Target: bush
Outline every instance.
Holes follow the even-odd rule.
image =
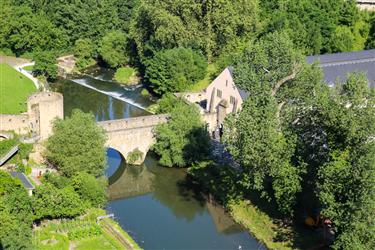
[[[115,81],[129,85],[139,84],[138,83],[139,81],[137,75],[138,74],[136,70],[134,68],[128,67],[122,67],[117,69],[115,74],[114,77]]]
[[[128,154],[127,159],[126,159],[129,164],[133,164],[137,161],[143,158],[143,152],[142,152],[137,148],[135,149]]]
[[[107,198],[106,190],[107,184],[107,180],[103,177],[97,179],[93,176],[84,172],[80,172],[74,177],[72,181],[72,185],[75,191],[80,195],[81,199],[89,203],[94,207],[102,207],[106,204]]]
[[[151,94],[150,93],[145,87],[143,90],[142,88],[141,95],[141,96],[146,97],[150,97]]]

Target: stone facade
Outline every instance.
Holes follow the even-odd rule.
[[[18,115],[14,115],[0,114],[0,131],[13,131],[18,134],[23,135],[27,134],[36,135],[40,136],[40,140],[45,140],[52,132],[52,121],[57,118],[63,119],[63,97],[61,94],[53,92],[40,92],[30,96],[27,101],[27,112]]]

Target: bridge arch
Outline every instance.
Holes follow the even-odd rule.
[[[154,115],[123,119],[106,121],[97,123],[104,128],[107,138],[106,146],[112,148],[116,150],[123,156],[125,160],[128,160],[130,153],[137,149],[142,152],[142,156],[132,164],[137,165],[141,165],[144,161],[147,154],[152,145],[155,142],[154,129],[158,124],[167,122],[169,116],[164,114],[162,115]]]

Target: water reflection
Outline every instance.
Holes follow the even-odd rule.
[[[149,153],[143,166],[127,166],[122,161],[110,166],[108,170],[114,173],[110,178],[110,185],[108,189],[110,201],[107,208],[108,211],[115,214],[117,220],[123,228],[130,230],[130,234],[145,248],[158,249],[238,249],[238,245],[245,249],[264,249],[255,240],[228,216],[222,208],[206,202],[200,195],[192,190],[186,181],[186,171],[182,169],[171,169],[159,166],[154,156]]]

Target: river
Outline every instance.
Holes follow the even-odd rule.
[[[108,213],[113,213],[120,226],[130,234],[142,248],[147,249],[265,249],[262,245],[226,214],[222,208],[208,203],[197,193],[192,190],[185,181],[186,173],[184,169],[170,169],[159,166],[155,157],[151,152],[147,156],[145,162],[142,166],[127,166],[119,153],[111,148],[107,150],[108,167],[106,173],[109,178],[109,201],[106,209]],[[68,117],[73,109],[78,108],[86,112],[92,112],[98,121],[140,116],[150,114],[144,109],[153,102],[140,95],[140,87],[126,88],[112,81],[113,71],[99,68],[93,68],[87,72],[87,75],[68,80],[60,80],[51,87],[64,95],[64,115]]]

